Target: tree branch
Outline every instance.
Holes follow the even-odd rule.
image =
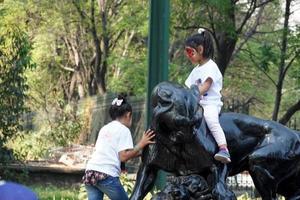
[[[127,2],[122,1],[124,0],[120,0],[118,1],[114,1],[113,4],[110,9],[111,10],[111,14],[110,18],[113,18],[111,17],[116,16],[118,10],[119,12],[120,8],[119,8],[122,4],[125,5],[126,5]]]
[[[259,66],[259,65],[255,60],[253,57],[257,57],[256,58],[258,57],[254,55],[251,51],[245,49],[241,49],[244,51],[248,53],[252,62],[253,62],[254,66],[258,68],[259,70],[263,72],[266,77],[273,83],[275,87],[277,87],[277,83],[268,75],[266,71],[262,70]]]
[[[118,32],[115,40],[112,40],[114,41],[109,44],[109,48],[113,50],[115,47],[118,41],[121,37],[122,35],[125,31],[126,30],[122,30]]]
[[[210,20],[210,25],[212,30],[210,32],[212,35],[215,41],[216,46],[219,52],[220,48],[219,40],[217,39],[215,26],[213,22],[214,22],[213,15],[210,14],[214,12],[210,11],[208,5],[207,8],[209,11],[208,16],[209,14],[209,20],[210,18],[209,22]]]
[[[59,67],[63,69],[68,71],[73,72],[75,71],[75,69],[68,67],[63,66],[65,65],[59,64]]]
[[[82,19],[85,19],[90,17],[83,11],[82,11],[80,7],[76,1],[77,0],[73,0],[72,2],[76,9],[80,15]]]
[[[300,110],[300,100],[297,100],[299,101],[290,107],[279,121],[280,123],[285,125],[296,112]]]
[[[127,55],[129,46],[135,34],[135,30],[131,30],[130,36],[129,36],[127,41],[124,47],[123,54],[122,52],[122,57],[125,57]]]
[[[241,33],[242,30],[244,26],[248,20],[254,12],[256,7],[255,8],[256,0],[252,0],[249,8],[247,11],[245,16],[243,20],[242,21],[242,22],[240,26],[236,31],[237,34]]]
[[[232,61],[237,54],[247,42],[256,32],[256,30],[260,23],[260,20],[262,16],[265,6],[263,6],[261,7],[260,8],[256,17],[254,25],[250,28],[250,30],[245,33],[245,37],[244,42],[243,40],[237,48],[236,48],[231,57],[231,59]]]
[[[240,26],[237,30],[236,32],[237,34],[241,33],[243,28],[248,20],[252,15],[255,11],[256,9],[266,5],[267,4],[275,0],[267,0],[263,1],[259,4],[256,5],[257,0],[252,0],[249,8],[247,11],[245,16]]]
[[[267,0],[265,1],[264,1],[256,6],[256,8],[258,8],[267,4],[275,0]]]
[[[283,72],[282,76],[285,77],[285,75],[288,70],[292,64],[295,59],[299,56],[300,52],[296,52],[294,56],[289,62],[284,69]]]

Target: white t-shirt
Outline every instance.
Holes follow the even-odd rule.
[[[210,59],[209,61],[202,65],[197,65],[192,71],[189,75],[185,82],[185,85],[190,88],[193,84],[197,84],[197,80],[201,81],[200,82],[200,83],[204,83],[209,77],[213,80],[212,84],[208,91],[204,94],[203,95],[200,101],[200,105],[213,105],[222,106],[223,104],[221,100],[221,96],[222,97],[220,92],[222,88],[223,77],[217,65],[214,61]]]
[[[119,177],[121,171],[120,166],[121,162],[118,153],[121,151],[133,148],[133,143],[131,133],[129,129],[124,125],[118,121],[112,121],[101,128],[97,140],[94,153],[92,155],[91,159],[87,162],[86,170],[93,170],[105,173],[111,176],[115,177]]]

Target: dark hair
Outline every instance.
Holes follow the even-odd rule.
[[[214,54],[214,50],[213,41],[209,32],[207,31],[203,31],[202,33],[198,33],[191,36],[185,41],[185,46],[190,47],[191,47],[197,50],[197,46],[198,48],[201,44],[203,47],[203,56],[206,58],[212,58]]]
[[[124,115],[129,112],[132,113],[132,108],[130,104],[128,103],[126,99],[126,95],[121,94],[115,99],[114,99],[109,109],[109,113],[112,120],[114,120],[118,118],[123,116]],[[121,102],[119,105],[117,102],[113,102],[116,100],[121,100]]]

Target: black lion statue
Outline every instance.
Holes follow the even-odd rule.
[[[138,172],[135,186],[130,199],[135,200],[141,200],[152,189],[159,169],[169,172],[177,176],[187,176],[192,174],[196,174],[204,177],[208,184],[214,199],[236,199],[235,195],[227,186],[225,181],[228,176],[232,176],[246,170],[250,173],[256,188],[260,194],[263,200],[276,199],[277,193],[290,200],[295,199],[300,199],[300,133],[290,129],[276,122],[264,120],[242,114],[232,113],[224,113],[220,115],[220,123],[225,133],[227,140],[232,162],[226,165],[214,160],[213,156],[218,150],[217,144],[210,133],[203,117],[203,109],[198,103],[199,93],[197,88],[188,89],[180,85],[167,82],[162,82],[155,87],[152,93],[152,100],[153,111],[151,128],[155,130],[156,134],[155,139],[156,143],[145,148],[142,155],[142,162]]]
[[[151,199],[152,200],[208,200],[212,199],[212,195],[211,194],[206,180],[202,177],[198,175],[189,175],[187,176],[169,177],[166,185],[162,191],[154,195]]]

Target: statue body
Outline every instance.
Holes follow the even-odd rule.
[[[276,194],[280,194],[288,199],[300,199],[300,133],[290,129],[276,122],[264,120],[242,114],[232,113],[223,113],[220,117],[220,123],[224,131],[227,140],[232,162],[226,165],[214,160],[213,156],[218,150],[217,144],[206,125],[203,115],[203,110],[198,103],[199,95],[197,88],[188,89],[174,83],[164,82],[157,85],[152,93],[152,103],[153,107],[152,128],[156,131],[155,144],[150,146],[143,151],[141,166],[137,175],[137,179],[131,199],[137,200],[142,199],[152,188],[159,169],[169,172],[177,176],[185,176],[193,174],[197,174],[203,176],[209,183],[214,199],[235,199],[234,193],[227,188],[226,181],[227,176],[235,175],[243,171],[248,171],[252,178],[256,188],[264,200],[271,199],[276,199]]]

